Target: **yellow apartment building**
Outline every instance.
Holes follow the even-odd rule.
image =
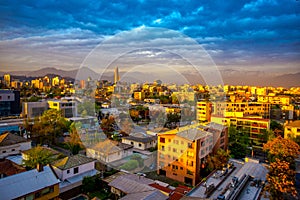
[[[228,127],[232,126],[238,128],[236,129],[245,133],[249,134],[250,139],[251,141],[252,147],[259,148],[261,149],[263,145],[266,141],[264,140],[263,136],[265,132],[270,130],[270,120],[268,119],[244,117],[230,117],[212,116],[211,121],[220,124],[228,126]]]
[[[261,116],[264,118],[269,118],[270,112],[270,104],[268,103],[248,102],[232,103],[234,102],[214,102],[212,105],[212,113],[213,115],[222,116],[235,116],[235,114],[239,116],[241,116],[242,115],[238,113],[242,113],[243,116],[250,115],[254,115]]]
[[[211,118],[212,107],[212,103],[207,101],[198,101],[197,104],[197,119],[199,123],[210,122]]]
[[[296,121],[291,122],[285,125],[284,134],[284,138],[288,139],[293,138],[300,137],[300,120],[296,120]]]

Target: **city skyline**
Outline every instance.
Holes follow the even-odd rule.
[[[140,1],[136,3],[131,2],[115,3],[96,2],[84,3],[75,1],[70,4],[45,2],[36,3],[32,2],[15,3],[10,1],[0,4],[1,15],[0,19],[2,26],[0,45],[1,65],[1,71],[7,72],[36,70],[47,67],[53,67],[64,70],[71,70],[78,69],[92,50],[102,42],[126,32],[132,32],[150,27],[157,29],[161,28],[177,32],[197,42],[205,51],[217,66],[223,77],[233,77],[238,79],[241,75],[246,73],[251,77],[273,77],[284,74],[294,74],[299,73],[299,25],[298,27],[300,4],[296,1],[281,2],[277,1],[258,0],[256,1],[230,1],[225,4],[221,1],[213,2],[188,2],[182,4],[176,1],[163,3]],[[167,37],[154,32],[155,38],[161,38],[165,43],[172,43],[175,37]],[[161,55],[160,52],[139,52],[147,57]],[[128,43],[137,42],[132,38],[126,38]],[[118,66],[121,72],[126,70],[126,66]],[[91,68],[99,73],[104,69]]]

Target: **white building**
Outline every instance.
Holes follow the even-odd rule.
[[[110,163],[114,161],[119,160],[128,156],[132,155],[133,153],[132,148],[133,150],[133,146],[131,145],[115,142],[108,139],[107,140],[97,143],[94,147],[90,148],[87,148],[86,151],[87,156],[93,158],[97,159],[105,163]]]
[[[24,138],[20,136],[10,133],[7,133],[0,135],[0,159],[7,157],[7,156],[19,154],[21,153],[21,151],[27,150],[31,148],[31,141]]]
[[[131,135],[127,137],[123,137],[122,139],[122,143],[126,144],[131,145],[135,148],[139,149],[144,150],[151,148],[155,148],[157,144],[157,136],[152,136],[140,134],[138,135]]]
[[[91,158],[89,158],[83,155],[78,154],[73,156],[66,157],[55,162],[52,166],[56,175],[61,181],[59,185],[60,190],[60,194],[74,188],[80,186],[82,183],[83,178],[87,176],[93,176],[97,174],[98,172],[95,168],[95,164],[96,160]]]

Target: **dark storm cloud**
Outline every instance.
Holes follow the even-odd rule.
[[[106,37],[124,31],[143,26],[163,27],[179,31],[184,34],[195,39],[204,46],[219,65],[238,66],[264,65],[273,64],[277,61],[281,64],[285,62],[294,63],[299,67],[299,52],[300,19],[299,15],[300,7],[299,1],[293,0],[268,0],[236,1],[232,0],[198,1],[107,1],[92,0],[88,1],[57,1],[53,0],[45,1],[11,1],[0,1],[0,45],[3,47],[1,51],[1,64],[19,65],[9,60],[11,51],[23,57],[33,56],[23,48],[25,44],[31,48],[35,47],[37,55],[40,49],[49,49],[49,51],[44,50],[46,54],[56,49],[63,49],[65,54],[71,58],[74,53],[74,48],[81,49],[84,55]],[[68,59],[61,62],[67,65]],[[41,62],[37,59],[36,63]],[[38,64],[42,67],[43,63]]]

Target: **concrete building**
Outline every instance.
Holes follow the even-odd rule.
[[[264,118],[269,118],[270,114],[270,104],[268,103],[248,102],[235,103],[229,102],[214,102],[212,105],[212,115],[218,116],[233,117],[242,117],[252,115],[260,116]]]
[[[48,103],[48,107],[51,109],[61,110],[62,112],[62,116],[66,118],[76,117],[77,115],[77,102],[71,99],[62,99],[60,100],[49,100]]]
[[[158,168],[157,173],[161,175],[165,175],[167,177],[193,186],[200,182],[200,173],[201,165],[205,160],[208,155],[213,152],[213,149],[216,143],[214,143],[214,135],[219,135],[222,133],[218,131],[213,132],[209,132],[196,126],[194,127],[187,126],[177,130],[173,130],[158,134],[158,149],[157,162]],[[217,149],[221,147],[227,148],[226,144],[224,139],[222,144],[218,143],[220,146],[215,148]],[[215,139],[216,141],[219,139]]]
[[[18,115],[21,113],[20,104],[20,91],[14,90],[0,90],[0,117],[3,116]]]
[[[235,117],[228,117],[212,116],[211,120],[216,123],[230,127],[230,126],[235,127],[238,131],[242,131],[244,134],[248,134],[250,138],[252,146],[253,147],[257,148],[262,149],[263,145],[266,142],[263,136],[265,132],[270,130],[270,120],[268,119],[257,118]]]
[[[7,156],[19,154],[21,153],[21,151],[27,150],[31,148],[31,141],[24,138],[11,133],[5,133],[1,135],[0,136],[0,159],[7,157]]]
[[[46,111],[48,109],[48,105],[47,101],[41,101],[39,102],[23,102],[22,109],[22,117],[25,118],[32,118],[37,117],[42,115],[44,111]]]
[[[117,84],[120,80],[119,70],[117,66],[114,71],[114,83]]]
[[[197,119],[199,123],[201,123],[210,122],[211,120],[212,104],[211,102],[205,101],[198,101],[197,104]]]
[[[284,132],[284,138],[288,139],[293,138],[300,137],[300,120],[296,120],[296,121],[291,122],[285,125]]]
[[[4,78],[3,78],[5,86],[9,88],[10,88],[11,84],[11,78],[10,74],[4,74]]]

